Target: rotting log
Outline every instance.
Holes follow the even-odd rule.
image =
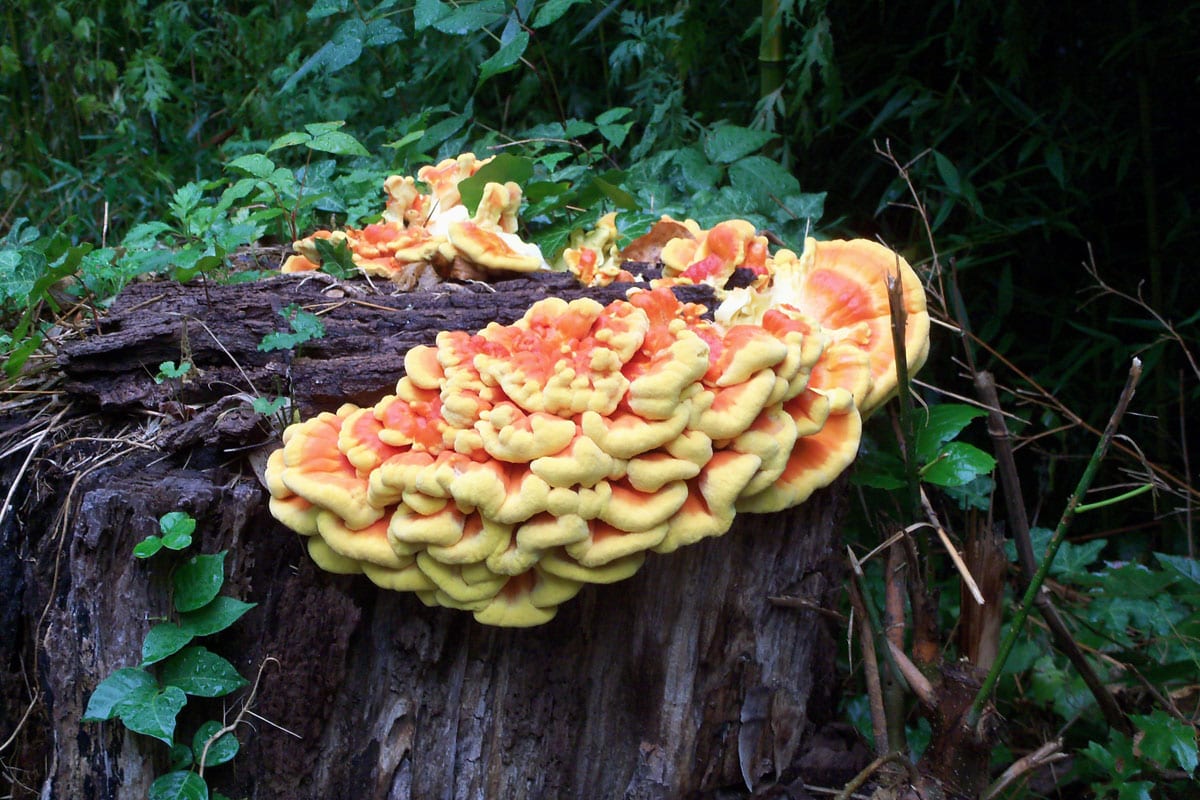
[[[751,794],[804,797],[803,781],[829,785],[856,772],[863,755],[840,752],[843,741],[818,730],[833,715],[835,643],[820,613],[773,605],[767,598],[786,593],[828,608],[841,579],[835,539],[843,492],[840,483],[786,514],[739,516],[729,534],[650,560],[632,580],[586,588],[544,627],[499,630],[478,625],[467,613],[424,607],[415,596],[378,590],[363,578],[326,574],[311,564],[298,537],[273,520],[246,454],[278,436],[267,419],[249,409],[252,395],[288,393],[303,416],[347,400],[372,403],[402,375],[403,352],[448,328],[476,329],[491,321],[510,322],[542,296],[616,298],[628,287],[583,290],[563,275],[489,285],[450,286],[392,296],[357,281],[282,279],[226,287],[146,283],[130,286],[95,327],[60,345],[58,379],[44,403],[14,402],[0,412],[0,487],[17,487],[0,529],[0,740],[16,732],[0,759],[14,797],[144,798],[154,777],[167,769],[164,745],[129,733],[119,723],[85,724],[79,721],[94,685],[116,669],[138,663],[143,635],[169,608],[169,553],[139,562],[130,552],[166,512],[183,509],[198,519],[197,550],[228,550],[226,593],[259,604],[230,630],[205,643],[252,678],[263,668],[250,722],[237,731],[243,748],[234,761],[205,773],[213,787],[231,797],[493,798],[724,797]],[[278,310],[294,303],[321,314],[328,334],[293,351],[259,352],[262,335],[285,328]],[[222,702],[192,699],[180,718],[181,733],[223,713]],[[154,381],[160,361],[193,363],[182,380]]]

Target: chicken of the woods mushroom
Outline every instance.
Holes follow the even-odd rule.
[[[395,390],[371,407],[345,406],[289,426],[265,471],[273,516],[305,537],[310,555],[324,570],[363,574],[383,588],[414,592],[424,603],[471,611],[481,624],[527,627],[544,623],[586,583],[611,583],[634,575],[650,552],[664,553],[729,531],[737,512],[777,512],[803,502],[847,468],[858,450],[862,419],[897,390],[886,277],[899,276],[907,318],[905,341],[909,372],[919,369],[927,354],[929,324],[921,281],[901,256],[871,241],[806,241],[803,253],[771,252],[748,222],[731,220],[704,231],[694,223],[676,223],[661,245],[663,277],[606,306],[589,299],[539,301],[512,325],[439,333],[435,345],[410,349]],[[392,217],[422,223],[425,234],[445,240],[474,260],[475,221],[452,218],[456,162],[442,162],[440,174],[421,172],[435,192],[388,205]],[[612,218],[605,218],[595,233],[575,239],[567,264],[594,282],[624,281]],[[679,302],[670,286],[702,282],[714,285],[723,299],[710,322],[702,306]],[[725,290],[725,282],[736,269],[749,269],[748,286]],[[440,218],[420,204],[446,203]],[[492,227],[504,228],[504,210]]]

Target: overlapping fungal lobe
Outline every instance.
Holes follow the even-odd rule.
[[[859,426],[851,387],[867,382],[868,364],[821,371],[827,337],[798,311],[781,311],[767,324],[720,326],[702,318],[703,307],[680,303],[669,289],[641,291],[605,306],[589,299],[540,301],[512,326],[493,324],[476,333],[443,332],[434,346],[409,350],[395,393],[366,409],[349,405],[290,427],[267,472],[273,514],[308,538],[317,563],[339,572],[361,571],[382,587],[414,591],[427,604],[470,610],[481,623],[504,625],[540,625],[585,583],[609,583],[632,575],[650,551],[664,553],[729,530],[737,508],[787,507],[834,479],[857,447]]]
[[[384,181],[385,206],[380,221],[359,229],[351,227],[338,231],[321,230],[292,244],[296,253],[284,261],[281,271],[288,274],[319,269],[322,261],[317,242],[345,243],[354,264],[366,275],[386,278],[401,284],[409,283],[413,275],[432,271],[443,277],[485,278],[515,272],[529,272],[548,268],[537,245],[523,241],[516,233],[523,190],[515,182],[487,183],[474,213],[463,204],[459,184],[476,173],[492,159],[477,159],[471,152],[419,169],[416,177],[393,175]],[[418,184],[428,187],[428,192],[420,191]]]

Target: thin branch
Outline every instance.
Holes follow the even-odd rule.
[[[1038,568],[1009,432],[1003,418],[999,414],[989,413],[988,432],[992,439],[1008,518],[1025,587],[1030,585]],[[1057,649],[1065,654],[1090,690],[1109,725],[1119,730],[1128,730],[1128,720],[1113,696],[1078,646],[1066,624],[1046,593],[1038,591],[1034,601],[1051,634]],[[984,404],[992,408],[999,408],[999,402],[993,378],[989,372],[983,371],[974,376],[976,387]]]
[[[1127,381],[1116,406],[1074,492],[1070,496],[1041,563],[1031,580],[1006,636],[1002,643],[995,663],[985,679],[968,713],[967,721],[973,728],[978,721],[984,706],[989,700],[1003,668],[1012,649],[1023,630],[1024,625],[1047,576],[1051,565],[1074,517],[1078,506],[1090,487],[1115,435],[1117,427],[1132,399],[1142,372],[1141,360],[1135,358],[1132,363]]]
[[[1009,766],[983,793],[981,800],[990,800],[996,797],[1005,789],[1019,778],[1029,772],[1044,766],[1068,758],[1067,754],[1061,752],[1063,743],[1061,739],[1056,739],[1046,743],[1034,751],[1027,754]]]

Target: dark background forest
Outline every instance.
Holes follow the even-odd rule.
[[[1200,240],[1195,153],[1200,115],[1200,5],[1152,2],[931,4],[786,0],[723,3],[567,0],[232,2],[13,2],[0,13],[0,355],[6,360],[6,402],[45,364],[65,314],[99,314],[124,285],[147,276],[222,279],[279,266],[279,247],[319,227],[362,223],[377,214],[381,179],[463,151],[512,153],[531,159],[548,190],[526,216],[526,234],[551,252],[611,208],[631,236],[664,212],[712,223],[743,216],[798,250],[804,236],[876,238],[900,251],[928,277],[941,320],[917,393],[933,405],[974,395],[972,374],[991,370],[1019,446],[1016,461],[1035,534],[1054,527],[1125,384],[1131,358],[1141,359],[1145,376],[1089,501],[1150,487],[1078,519],[1049,577],[1073,637],[1120,703],[1127,725],[1119,729],[1042,627],[1017,647],[996,689],[1008,731],[992,762],[996,771],[1057,736],[1069,758],[1054,775],[1031,772],[1005,796],[1183,797],[1196,767],[1195,723],[1200,715],[1200,580],[1194,528],[1200,446],[1200,290],[1193,263]],[[877,475],[894,468],[895,429],[881,413],[873,421],[845,537],[865,552],[906,512]],[[952,534],[1006,524],[993,478],[982,474],[964,486],[930,490]],[[859,668],[846,662],[844,715],[870,737]],[[953,568],[937,562],[941,626],[955,628],[958,591]],[[913,712],[900,719],[914,752],[928,740],[928,724]],[[991,449],[983,421],[962,429],[962,440]]]

